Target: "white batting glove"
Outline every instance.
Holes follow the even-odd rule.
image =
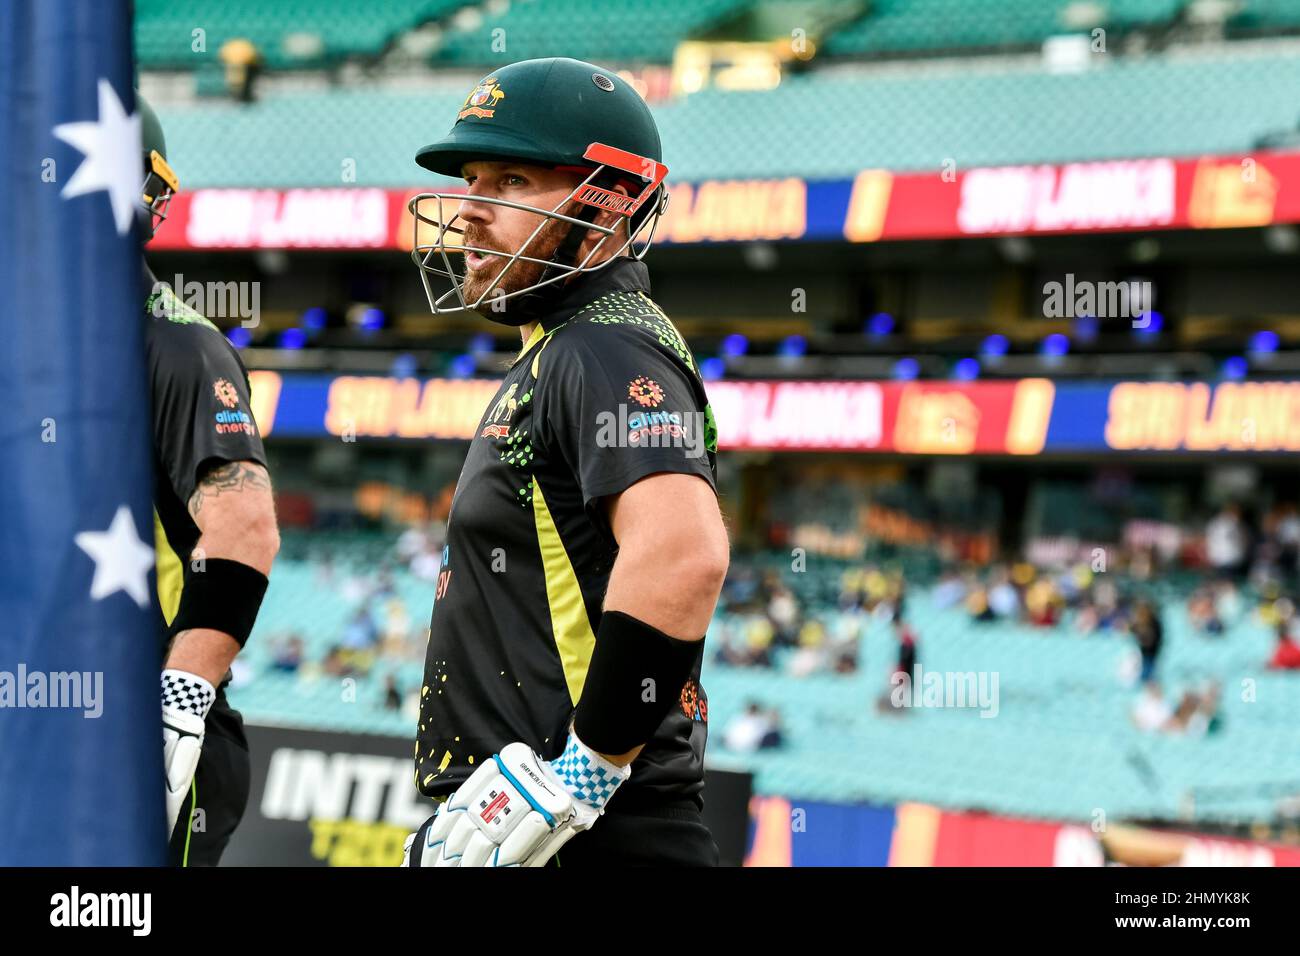
[[[174,831],[181,809],[191,792],[192,783],[200,757],[204,737],[206,716],[215,700],[215,690],[205,678],[185,671],[168,669],[163,671],[161,679],[164,758],[168,835]]]
[[[618,767],[585,746],[572,732],[561,757],[547,762],[521,741],[510,744],[476,770],[419,830],[407,838],[403,866],[428,867],[543,867],[570,838],[594,825],[614,791],[631,775],[631,767]]]

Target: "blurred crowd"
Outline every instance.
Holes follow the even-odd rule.
[[[832,606],[808,608],[775,568],[761,571],[733,558],[733,569],[728,577],[708,636],[710,653],[715,661],[733,666],[779,667],[797,678],[817,673],[853,674],[857,672],[862,639],[872,618],[890,620],[902,607],[905,586],[901,574],[885,572],[875,565],[848,569],[840,576],[838,600]]]
[[[421,607],[418,622],[396,587],[396,576],[403,571],[424,582],[436,583],[441,564],[445,525],[436,522],[406,529],[396,541],[391,557],[374,569],[341,568],[328,553],[315,557],[315,586],[340,595],[355,608],[320,656],[312,656],[302,634],[293,631],[272,636],[269,669],[273,672],[295,674],[309,680],[321,677],[383,680],[382,707],[402,713],[413,720],[418,719],[419,686],[402,687],[389,667],[423,660],[428,637],[427,607]]]
[[[1133,682],[1143,688],[1131,714],[1134,725],[1147,732],[1200,734],[1213,731],[1218,721],[1218,687],[1211,683],[1186,687],[1168,697],[1158,675],[1168,613],[1150,594],[1162,571],[1158,547],[1097,548],[1090,559],[1033,563],[1027,560],[949,565],[929,585],[924,599],[938,609],[961,610],[977,623],[1012,623],[1072,635],[1108,634],[1131,642],[1134,652]],[[907,583],[899,569],[877,562],[842,565],[828,584],[823,571],[816,587],[791,587],[794,572],[735,558],[709,630],[707,652],[713,661],[727,666],[775,669],[795,678],[819,674],[855,675],[864,664],[864,639],[874,623],[890,638],[890,677],[914,671],[922,639],[906,618]],[[327,645],[292,632],[272,636],[269,669],[306,677],[369,678],[383,682],[382,707],[418,717],[418,686],[401,687],[391,665],[422,661],[428,630],[423,606],[417,624],[395,584],[399,573],[435,585],[441,567],[446,524],[432,522],[407,528],[375,569],[341,568],[327,555],[314,559],[317,587],[343,596],[354,609]],[[1267,666],[1300,671],[1296,604],[1288,594],[1300,555],[1300,518],[1294,506],[1278,506],[1252,528],[1235,505],[1225,506],[1208,521],[1202,539],[1203,574],[1182,602],[1193,633],[1220,640],[1251,615],[1274,631],[1277,640]],[[723,731],[739,751],[781,746],[780,712],[753,704]],[[818,601],[800,599],[811,592]]]

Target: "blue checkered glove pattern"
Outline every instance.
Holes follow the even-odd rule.
[[[550,764],[566,788],[575,798],[601,812],[619,786],[629,775],[629,769],[616,766],[583,745],[576,735],[571,733],[567,741],[564,752]]]
[[[630,767],[618,767],[589,749],[571,733],[561,756],[550,762],[538,756],[525,742],[511,743],[477,769],[418,831],[406,839],[403,865],[409,867],[543,867],[569,839],[595,824],[617,787],[631,775]]]

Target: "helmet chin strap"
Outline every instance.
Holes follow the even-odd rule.
[[[570,274],[576,262],[578,250],[590,230],[570,224],[565,235],[538,281],[539,286],[514,298],[501,303],[502,311],[498,311],[489,305],[479,313],[489,319],[509,326],[516,327],[539,320],[563,294],[564,281],[558,281],[542,284],[553,278]],[[596,206],[585,206],[573,217],[591,224],[600,210]]]

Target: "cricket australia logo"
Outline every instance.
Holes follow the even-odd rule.
[[[505,97],[505,93],[499,86],[495,77],[489,77],[481,83],[467,96],[458,115],[458,119],[463,119],[468,116],[473,116],[481,118],[491,118],[494,114],[496,104]]]
[[[502,395],[487,417],[487,422],[480,433],[480,437],[504,438],[509,435],[509,423],[520,403],[515,397],[518,387],[518,383],[512,383]]]

